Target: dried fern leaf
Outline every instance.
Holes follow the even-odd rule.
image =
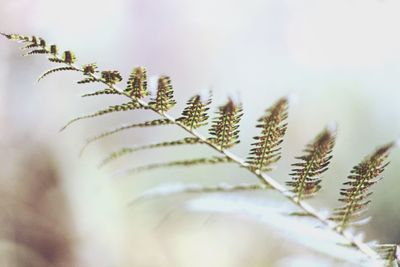
[[[243,114],[241,104],[237,104],[230,98],[227,103],[219,108],[217,112],[217,117],[213,121],[212,125],[209,132],[212,137],[207,139],[220,148],[220,151],[231,147],[238,143],[239,130],[238,129],[240,120]]]
[[[389,143],[379,148],[373,153],[352,169],[351,173],[348,177],[348,181],[343,184],[347,187],[341,189],[340,194],[343,197],[338,200],[344,203],[343,207],[335,209],[333,216],[330,219],[338,223],[338,230],[342,231],[351,225],[352,221],[365,211],[370,201],[365,199],[372,194],[372,192],[368,192],[369,188],[380,180],[379,176],[381,175],[388,163],[386,160],[389,156],[390,150],[394,147],[395,143]]]
[[[116,95],[120,95],[122,94],[118,91],[112,88],[108,88],[100,90],[90,93],[84,94],[80,97],[87,97],[103,95],[108,95],[112,94]]]
[[[130,102],[122,104],[116,105],[111,106],[107,108],[88,115],[78,117],[71,120],[64,126],[62,127],[60,131],[64,130],[69,126],[74,123],[81,120],[86,119],[92,118],[115,112],[134,110],[143,108],[142,105],[135,101],[130,101]]]
[[[227,163],[232,162],[232,160],[225,156],[217,157],[216,155],[215,157],[207,158],[199,158],[187,160],[169,161],[171,162],[158,163],[150,164],[134,168],[127,171],[123,174],[129,175],[157,169],[161,169],[173,167],[189,167],[199,165],[211,165]]]
[[[160,112],[165,112],[171,109],[176,103],[176,102],[173,98],[173,90],[170,79],[168,76],[161,76],[158,80],[157,90],[155,94],[149,103],[149,106],[155,110],[156,110]]]
[[[101,166],[127,155],[140,151],[144,150],[157,148],[170,147],[184,145],[189,145],[198,144],[202,143],[200,139],[195,137],[188,137],[182,139],[157,143],[139,146],[131,147],[126,147],[112,153],[105,159],[104,159],[100,165]]]
[[[66,66],[64,67],[62,67],[51,69],[45,72],[38,78],[38,82],[50,74],[57,72],[66,71],[80,71],[74,67]]]
[[[163,197],[179,194],[204,193],[227,193],[234,192],[249,191],[264,190],[270,188],[264,184],[247,184],[249,183],[233,184],[234,185],[223,183],[211,186],[207,186],[199,184],[193,184],[171,183],[168,184],[163,184],[155,187],[143,192],[137,197],[130,202],[131,205],[138,201],[147,199]]]
[[[196,95],[189,99],[185,108],[182,113],[181,117],[176,120],[186,126],[190,129],[196,129],[207,124],[207,121],[209,117],[207,113],[209,109],[209,105],[211,104],[211,93],[206,99],[200,95]]]
[[[132,70],[132,71],[129,77],[125,91],[125,92],[134,97],[140,99],[148,95],[149,93],[147,90],[147,72],[146,68],[142,67],[137,67]]]
[[[287,98],[282,98],[276,102],[273,106],[266,110],[266,114],[258,120],[259,124],[255,126],[262,129],[261,134],[255,137],[256,142],[252,144],[252,148],[250,151],[250,155],[247,160],[247,162],[252,170],[259,170],[263,172],[272,170],[271,165],[277,162],[280,158],[280,152],[281,148],[278,146],[283,142],[283,138],[286,132],[287,126],[286,120],[288,116],[288,102]]]
[[[298,201],[310,197],[320,190],[321,175],[328,169],[328,166],[332,157],[331,155],[335,142],[336,135],[335,130],[326,128],[310,143],[306,146],[305,155],[295,158],[302,161],[291,165],[296,167],[291,174],[292,180],[285,183],[291,187],[291,191],[296,195]]]
[[[119,127],[115,129],[108,131],[105,132],[93,137],[88,139],[83,147],[81,151],[81,155],[82,154],[87,146],[92,143],[101,139],[120,132],[126,130],[134,128],[141,128],[157,126],[166,125],[170,125],[174,123],[171,120],[167,119],[155,119],[157,120],[147,121],[142,123],[132,124],[124,126]]]

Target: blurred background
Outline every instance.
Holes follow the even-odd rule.
[[[224,102],[228,94],[239,93],[246,112],[241,125],[241,144],[232,150],[245,158],[253,135],[259,132],[253,126],[265,108],[284,95],[293,94],[296,98],[290,109],[288,132],[283,147],[283,157],[271,176],[282,182],[287,180],[293,158],[301,153],[302,148],[328,123],[336,121],[340,128],[330,170],[324,176],[322,193],[312,202],[319,208],[332,209],[339,205],[337,201],[339,189],[353,166],[377,146],[398,138],[400,134],[400,38],[398,34],[400,2],[393,0],[357,0],[317,1],[307,0],[187,1],[181,0],[159,1],[119,0],[108,1],[0,0],[0,31],[38,35],[76,53],[80,64],[97,62],[101,69],[118,69],[126,77],[134,66],[145,65],[150,75],[166,74],[171,76],[179,105],[171,112],[177,116],[189,97],[203,89],[212,88],[214,92],[214,107]],[[112,177],[116,171],[150,162],[209,155],[209,149],[198,147],[171,149],[139,153],[99,169],[97,164],[109,153],[123,146],[148,143],[185,136],[173,127],[134,130],[113,136],[90,146],[82,157],[77,154],[87,137],[124,123],[155,118],[145,112],[126,112],[78,123],[60,134],[58,129],[69,119],[122,101],[117,97],[100,97],[82,100],[79,95],[101,88],[92,85],[78,86],[74,83],[80,75],[66,73],[53,75],[39,84],[34,80],[51,65],[42,57],[22,58],[16,44],[3,39],[0,43],[0,257],[1,266],[83,266],[109,267],[132,266],[145,267],[168,266],[331,266],[336,263],[316,260],[319,255],[283,240],[262,225],[244,217],[193,213],[183,209],[185,198],[175,197],[127,206],[128,202],[138,194],[151,187],[167,181],[196,182],[207,184],[245,182],[257,182],[242,170],[225,166],[171,169],[126,177]],[[400,185],[400,154],[398,150],[393,152],[385,177],[375,188],[368,214],[374,217],[364,228],[367,239],[400,244],[400,210],[398,204]]]

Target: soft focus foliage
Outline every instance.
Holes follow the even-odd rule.
[[[223,103],[227,92],[240,90],[246,115],[242,119],[241,135],[242,143],[233,151],[246,156],[252,137],[258,134],[251,126],[267,105],[289,92],[296,92],[300,102],[290,110],[289,129],[282,147],[282,158],[271,175],[283,183],[288,180],[287,174],[294,157],[328,120],[338,120],[340,127],[334,160],[322,179],[317,206],[335,206],[340,182],[345,179],[349,169],[381,142],[395,138],[400,131],[400,111],[397,107],[399,96],[399,37],[395,34],[399,19],[400,4],[395,1],[341,1],[325,2],[305,1],[300,3],[293,1],[207,1],[196,2],[175,0],[155,4],[141,1],[70,1],[66,3],[44,0],[26,1],[2,0],[1,17],[2,31],[37,32],[75,51],[83,62],[92,62],[95,58],[101,66],[118,67],[123,77],[128,77],[135,65],[145,65],[153,73],[170,73],[176,91],[177,110],[182,109],[185,101],[199,92],[199,88],[213,88],[215,103]],[[57,133],[61,119],[68,121],[70,114],[90,114],[102,107],[115,105],[118,95],[109,88],[99,88],[99,98],[85,98],[85,105],[78,105],[77,95],[93,94],[92,82],[80,88],[71,84],[71,77],[78,79],[77,73],[51,75],[38,86],[31,83],[49,65],[38,59],[19,59],[14,46],[2,41],[0,52],[0,113],[1,145],[7,143],[5,135],[17,137],[10,149],[16,151],[37,150],[22,143],[32,137],[34,143],[44,142],[55,160],[62,185],[60,189],[67,197],[73,223],[74,241],[74,266],[223,266],[289,266],[310,261],[322,267],[321,256],[295,249],[288,255],[280,254],[292,245],[280,238],[273,244],[270,233],[253,224],[221,216],[183,216],[179,210],[170,214],[170,209],[181,202],[162,200],[145,206],[125,208],[126,202],[149,187],[168,181],[199,181],[212,187],[220,182],[234,183],[251,182],[241,169],[227,172],[227,165],[213,168],[212,173],[177,169],[140,175],[131,179],[108,179],[108,169],[97,171],[96,166],[107,154],[119,147],[135,147],[141,144],[161,142],[167,135],[172,140],[179,140],[174,129],[168,125],[158,132],[149,128],[114,135],[88,148],[83,158],[76,157],[83,137],[110,130],[109,125],[125,124],[127,119],[141,121],[155,119],[146,113],[125,112],[83,123],[61,135]],[[398,243],[400,239],[398,228],[400,216],[396,201],[399,182],[396,176],[399,171],[398,150],[394,152],[384,180],[375,187],[368,213],[374,217],[365,227],[367,240],[377,238],[388,243]],[[151,152],[141,151],[112,162],[111,168],[148,164],[148,158],[160,162],[166,154],[175,160],[190,153],[196,158],[209,154],[198,145],[165,150],[156,156]],[[6,149],[1,151],[2,171],[23,166]],[[27,176],[19,173],[12,181],[23,181]],[[322,261],[329,266],[338,265],[336,261],[325,261],[324,255]],[[54,45],[60,57],[64,51]],[[32,155],[34,163],[42,157]],[[26,191],[33,187],[22,183]],[[11,188],[18,196],[22,192]],[[11,180],[3,178],[2,185]],[[104,99],[105,94],[113,95]]]

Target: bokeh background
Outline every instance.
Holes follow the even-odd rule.
[[[297,100],[291,105],[288,133],[283,146],[283,157],[271,176],[282,182],[288,179],[290,165],[306,143],[328,123],[336,121],[340,127],[332,165],[324,177],[322,193],[312,202],[318,207],[331,209],[337,206],[338,192],[350,169],[377,146],[398,138],[400,134],[400,38],[398,34],[400,2],[393,0],[341,0],[333,1],[291,0],[203,1],[75,0],[0,0],[0,31],[38,35],[76,53],[80,63],[97,62],[101,68],[119,69],[126,77],[134,66],[145,65],[150,74],[169,74],[179,103],[172,114],[179,114],[187,98],[202,89],[212,88],[214,92],[214,106],[224,102],[228,94],[240,94],[246,112],[241,125],[242,144],[232,150],[244,157],[255,131],[253,126],[263,110],[281,96],[292,94]],[[167,126],[160,131],[149,129],[125,132],[90,146],[82,158],[77,155],[86,137],[123,123],[154,118],[144,112],[127,112],[78,123],[63,133],[57,131],[68,119],[119,102],[118,98],[79,99],[80,94],[101,88],[73,84],[80,77],[75,74],[55,74],[39,84],[34,80],[51,65],[42,57],[22,58],[16,45],[3,39],[0,43],[0,251],[2,266],[94,266],[98,267],[125,266],[153,267],[158,266],[301,266],[312,256],[314,266],[330,266],[334,264],[314,259],[321,256],[286,242],[260,224],[241,217],[192,213],[181,208],[185,198],[172,198],[129,206],[128,202],[140,192],[166,181],[199,182],[206,184],[244,182],[256,182],[242,170],[225,166],[185,169],[172,169],[122,178],[112,177],[115,171],[157,160],[175,159],[210,154],[207,149],[199,147],[160,150],[157,154],[145,152],[128,157],[102,169],[97,168],[98,162],[109,153],[119,147],[176,138],[184,133]],[[367,240],[377,239],[383,242],[400,243],[400,210],[398,204],[400,185],[400,151],[394,151],[384,179],[375,187],[369,212],[374,219],[364,228]]]

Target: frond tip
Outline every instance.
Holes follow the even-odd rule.
[[[280,158],[280,152],[281,148],[278,146],[282,143],[287,127],[287,123],[285,122],[288,116],[288,102],[287,98],[282,98],[276,102],[273,106],[266,110],[266,114],[258,120],[259,124],[255,127],[262,129],[261,134],[255,137],[256,142],[252,144],[252,148],[250,151],[250,155],[247,160],[247,162],[252,170],[259,170],[263,172],[270,171],[271,169],[271,165],[277,162]]]
[[[320,190],[321,174],[327,170],[331,159],[332,158],[331,153],[334,147],[336,134],[335,129],[326,128],[310,143],[306,146],[305,155],[295,158],[302,161],[291,165],[295,167],[291,172],[292,180],[287,182],[286,184],[291,187],[291,191],[296,195],[297,201],[301,201],[302,199],[310,197],[318,191]]]
[[[368,191],[370,187],[378,182],[382,178],[380,176],[388,164],[386,161],[391,150],[395,145],[394,141],[379,148],[373,153],[352,169],[351,173],[348,177],[348,181],[343,184],[347,187],[341,189],[339,194],[343,197],[338,200],[345,203],[343,207],[335,209],[333,216],[330,219],[338,223],[337,229],[342,232],[345,229],[352,224],[353,220],[363,213],[371,200],[364,200],[373,193]]]
[[[211,94],[208,94],[207,99],[203,99],[200,95],[196,95],[189,99],[185,108],[182,113],[182,116],[176,120],[178,121],[190,129],[190,130],[195,129],[207,124],[207,121],[209,117],[207,113],[209,109],[209,105],[211,104]]]
[[[240,142],[238,141],[239,134],[239,123],[242,116],[242,108],[241,104],[236,103],[230,98],[226,104],[220,107],[217,113],[217,116],[214,120],[209,132],[211,136],[208,140],[214,144],[221,150],[231,147]]]

